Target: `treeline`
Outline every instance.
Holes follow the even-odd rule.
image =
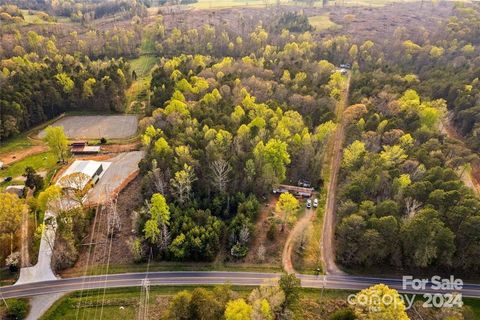
[[[77,59],[69,55],[63,56],[56,55],[53,61],[48,56],[43,59],[33,53],[0,61],[0,67],[2,71],[0,75],[0,124],[0,139],[5,139],[54,117],[64,111],[73,110],[123,111],[125,99],[125,92],[131,80],[129,65],[121,59],[119,60],[92,61],[88,59]]]
[[[218,319],[233,320],[256,319],[294,319],[301,318],[308,312],[301,309],[301,295],[300,280],[293,275],[288,275],[284,274],[278,281],[263,285],[251,291],[247,298],[240,297],[238,292],[232,291],[230,286],[225,285],[221,286],[217,286],[210,290],[203,288],[197,288],[192,291],[183,290],[175,295],[169,304],[166,312],[164,318],[168,320],[187,319]]]
[[[151,4],[149,0],[126,0],[116,1],[112,0],[104,1],[91,0],[87,1],[51,0],[1,0],[0,5],[15,5],[22,9],[27,9],[44,11],[51,15],[56,16],[69,17],[74,21],[81,22],[95,19],[99,19],[105,16],[120,14],[124,18],[131,18],[135,16],[143,16],[147,15],[146,6]]]

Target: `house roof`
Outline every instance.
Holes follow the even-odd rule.
[[[61,176],[58,181],[56,185],[60,185],[59,183],[63,177],[70,175],[74,173],[82,173],[89,177],[88,181],[83,182],[83,189],[90,180],[91,180],[102,166],[102,173],[107,169],[110,164],[109,162],[101,162],[90,160],[75,160],[70,166]]]

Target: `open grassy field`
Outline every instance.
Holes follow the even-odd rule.
[[[9,139],[5,141],[1,141],[0,144],[0,154],[6,153],[19,150],[28,148],[32,146],[33,146],[33,141],[29,139],[28,138],[27,134],[24,133],[14,138]]]
[[[144,110],[146,102],[148,99],[148,92],[151,79],[151,73],[152,69],[155,65],[158,59],[157,57],[149,55],[143,55],[136,59],[130,60],[131,67],[137,73],[137,78],[132,84],[126,93],[127,98],[126,101],[126,109],[127,113],[142,113]],[[147,50],[148,46],[144,49]]]
[[[309,22],[317,31],[321,31],[331,29],[337,29],[342,27],[332,21],[331,21],[328,15],[319,15],[315,16],[309,17]]]
[[[29,166],[33,168],[38,171],[48,171],[54,167],[55,167],[57,161],[53,153],[49,152],[42,153],[30,156],[12,164],[6,168],[0,171],[0,177],[2,178],[10,176],[15,178],[21,176],[25,172],[25,168]]]

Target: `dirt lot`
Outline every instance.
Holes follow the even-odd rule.
[[[138,174],[138,164],[144,156],[144,151],[133,151],[135,152],[122,153],[108,160],[111,164],[102,177],[92,190],[89,190],[87,204],[92,206],[105,201],[107,197],[107,193],[114,194],[120,190]]]
[[[133,259],[130,250],[130,243],[133,239],[132,212],[142,204],[141,187],[141,178],[137,177],[126,186],[120,193],[118,197],[117,210],[120,220],[120,230],[113,239],[111,248],[105,231],[107,228],[107,214],[103,211],[98,214],[96,223],[92,227],[84,242],[85,244],[89,243],[92,238],[92,230],[95,225],[95,232],[92,243],[97,243],[89,249],[89,245],[82,246],[79,258],[74,267],[65,271],[64,274],[83,274],[87,262],[89,266],[106,265],[108,256],[110,256],[110,265],[132,263]]]
[[[42,145],[36,145],[28,148],[10,152],[2,155],[0,155],[0,160],[4,165],[8,165],[21,160],[29,156],[37,154],[44,152],[45,152],[49,149],[46,146]]]
[[[99,139],[103,137],[107,139],[123,139],[131,137],[136,134],[138,125],[138,118],[134,115],[113,115],[109,116],[67,116],[52,124],[54,126],[63,126],[66,134],[69,139]],[[43,138],[45,134],[44,129],[38,134],[39,138]]]
[[[264,203],[255,225],[255,231],[251,234],[255,235],[252,240],[248,254],[242,262],[249,264],[256,264],[261,263],[280,267],[282,263],[282,253],[284,245],[290,232],[292,226],[287,224],[284,231],[282,233],[280,224],[276,226],[275,238],[272,240],[268,239],[267,234],[271,224],[274,223],[273,220],[281,220],[275,212],[275,207],[278,197],[273,196],[269,198],[268,205]],[[265,252],[264,257],[259,256],[259,249],[261,245],[265,248]]]

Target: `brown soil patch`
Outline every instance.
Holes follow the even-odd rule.
[[[277,231],[274,240],[268,239],[267,234],[273,219],[275,212],[275,206],[278,198],[274,196],[271,196],[267,204],[263,204],[263,208],[262,208],[256,223],[249,251],[243,262],[249,264],[261,263],[280,266],[282,261],[282,251],[285,243],[290,231],[289,225],[286,226],[284,232],[280,231],[281,226],[277,225]],[[258,256],[259,249],[262,244],[265,249],[265,253],[263,261]]]
[[[119,264],[126,264],[133,263],[133,258],[129,248],[135,234],[134,229],[132,215],[133,211],[142,205],[141,186],[141,178],[137,177],[118,195],[117,210],[121,226],[120,230],[114,237],[110,247],[110,242],[106,235],[107,225],[107,216],[103,211],[98,213],[96,223],[93,221],[87,237],[85,237],[84,244],[89,244],[91,239],[93,239],[91,247],[87,245],[82,246],[80,250],[80,256],[74,267],[62,272],[62,276],[67,276],[70,274],[83,274],[88,263],[88,267],[97,266],[105,266],[108,262],[108,257],[110,257],[109,261],[110,265]],[[95,224],[95,230],[92,229]]]
[[[114,144],[116,145],[106,145],[101,147],[103,152],[110,153],[119,153],[135,151],[140,150],[140,143],[136,142],[137,143],[124,144],[120,145]]]
[[[0,155],[0,161],[4,163],[4,165],[8,165],[21,160],[29,156],[45,152],[48,150],[47,146],[43,145],[36,145],[25,149],[21,149],[13,152],[5,153],[7,154]]]

